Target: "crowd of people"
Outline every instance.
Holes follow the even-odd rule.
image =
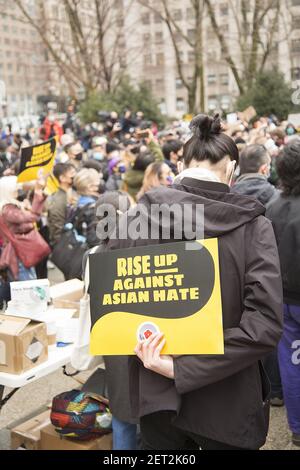
[[[111,408],[114,416],[114,448],[119,449],[133,449],[137,447],[137,423],[141,426],[143,446],[150,449],[207,448],[258,448],[264,443],[268,426],[266,406],[269,399],[274,407],[285,404],[294,444],[300,446],[300,366],[291,359],[291,348],[300,338],[300,130],[288,122],[278,122],[275,116],[254,119],[251,123],[239,119],[233,124],[221,123],[218,117],[199,116],[190,122],[175,121],[160,131],[154,123],[146,120],[142,111],[134,113],[127,109],[121,117],[115,111],[99,114],[100,122],[82,126],[70,108],[62,124],[51,110],[38,129],[30,129],[13,135],[9,127],[1,130],[0,151],[0,217],[13,234],[27,234],[37,229],[56,256],[42,259],[36,266],[26,267],[16,252],[7,249],[7,238],[0,228],[1,250],[1,300],[9,300],[9,281],[48,278],[48,270],[58,257],[66,265],[61,268],[67,280],[80,274],[85,251],[102,243],[97,236],[98,208],[107,202],[115,207],[116,217],[121,217],[124,208],[119,206],[119,195],[126,196],[126,210],[135,205],[154,201],[159,191],[167,205],[177,201],[181,204],[187,191],[191,201],[204,203],[206,237],[217,236],[221,241],[221,287],[224,292],[223,317],[225,332],[225,359],[182,357],[144,367],[147,348],[157,349],[161,338],[151,337],[143,349],[135,351],[139,360],[130,364],[134,378],[136,413],[130,413],[130,382],[124,358],[107,358],[107,370],[114,371],[109,379]],[[57,137],[58,149],[52,174],[57,184],[56,191],[47,191],[47,176],[41,172],[36,181],[20,184],[17,180],[22,148],[46,141],[53,137]],[[61,252],[65,235],[71,235],[77,251],[71,264]],[[261,382],[265,388],[264,368],[271,383],[271,393],[259,390]],[[107,248],[120,248],[120,242],[106,240]],[[283,333],[281,337],[281,317],[284,313]],[[145,199],[150,190],[153,198]],[[261,359],[264,365],[256,368]],[[277,249],[279,253],[281,276],[279,267]],[[281,297],[282,284],[284,307]]]

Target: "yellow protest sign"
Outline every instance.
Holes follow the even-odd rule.
[[[42,168],[44,175],[45,175],[51,172],[54,165],[55,158],[56,154],[56,147],[57,143],[55,138],[53,138],[41,144],[23,148],[21,152],[21,157],[20,168],[18,178],[18,182],[22,183],[30,181],[37,179],[39,173]]]
[[[112,251],[90,255],[90,276],[91,318],[92,322],[90,352],[94,355],[133,355],[137,341],[145,339],[155,332],[163,332],[167,341],[162,354],[224,354],[224,347],[218,249],[218,239],[209,239],[195,242],[179,242]],[[193,249],[187,249],[189,243],[193,243]]]
[[[49,177],[48,175],[46,186],[45,191],[44,191],[47,196],[49,196],[55,193],[59,188],[59,182],[55,176],[54,177],[53,173],[50,173]]]

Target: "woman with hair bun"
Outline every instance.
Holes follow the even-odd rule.
[[[107,246],[112,249],[193,239],[197,234],[183,230],[178,239],[178,227],[184,227],[183,215],[185,207],[189,204],[190,226],[197,228],[196,210],[198,206],[204,207],[203,238],[218,238],[225,355],[190,355],[174,356],[159,355],[165,343],[163,333],[153,334],[146,340],[137,344],[135,351],[137,356],[130,359],[130,382],[132,403],[140,421],[143,448],[148,450],[219,449],[259,449],[265,442],[268,430],[269,396],[269,383],[260,361],[277,346],[282,330],[282,291],[278,253],[271,222],[264,217],[265,209],[257,200],[237,194],[230,194],[230,185],[238,158],[238,150],[234,141],[223,132],[219,116],[211,117],[201,114],[192,120],[190,126],[192,137],[184,144],[183,161],[178,163],[179,174],[171,187],[162,186],[147,193],[141,198],[134,214],[129,213],[126,222],[128,226],[137,217],[140,225],[148,228],[152,224],[160,224],[159,239],[135,240],[111,240]],[[152,204],[164,204],[164,213],[169,206],[170,214],[157,220],[149,219]],[[165,233],[171,234],[168,240],[162,238]],[[174,205],[183,210],[173,211]]]

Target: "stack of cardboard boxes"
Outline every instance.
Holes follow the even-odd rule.
[[[56,341],[55,329],[50,331],[47,318],[51,315],[49,308],[49,299],[55,309],[73,309],[72,316],[79,312],[80,300],[83,294],[83,281],[75,279],[49,287],[47,281],[40,286],[35,283],[14,283],[12,301],[9,306],[9,314],[0,315],[0,372],[20,374],[48,360],[48,340],[54,348]],[[112,433],[102,437],[87,441],[79,441],[61,437],[50,422],[50,408],[17,426],[11,430],[11,449],[43,450],[112,450]],[[30,312],[30,302],[35,302],[34,311]],[[40,310],[36,304],[40,304]]]
[[[98,438],[86,441],[78,441],[71,439],[63,438],[56,432],[54,427],[50,421],[50,409],[28,420],[11,430],[11,448],[14,449],[39,450],[112,450],[112,434],[108,434]]]
[[[47,304],[51,300],[55,307],[73,308],[72,312],[72,316],[76,314],[79,310],[80,299],[83,293],[83,282],[77,279],[73,279],[56,285],[49,288],[49,280],[28,281],[12,283],[11,292],[12,299],[8,309],[4,315],[0,315],[0,372],[4,372],[14,374],[20,374],[48,360],[48,345],[55,347],[56,341],[56,329],[49,330],[49,318],[52,312],[47,308]],[[60,336],[64,338],[66,335],[61,327]],[[68,321],[68,327],[74,329],[72,321]],[[67,339],[71,342],[69,332]],[[52,315],[54,320],[56,315]]]

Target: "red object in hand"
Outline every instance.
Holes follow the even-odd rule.
[[[147,340],[152,334],[152,331],[148,330],[146,330],[144,334],[144,336]]]

